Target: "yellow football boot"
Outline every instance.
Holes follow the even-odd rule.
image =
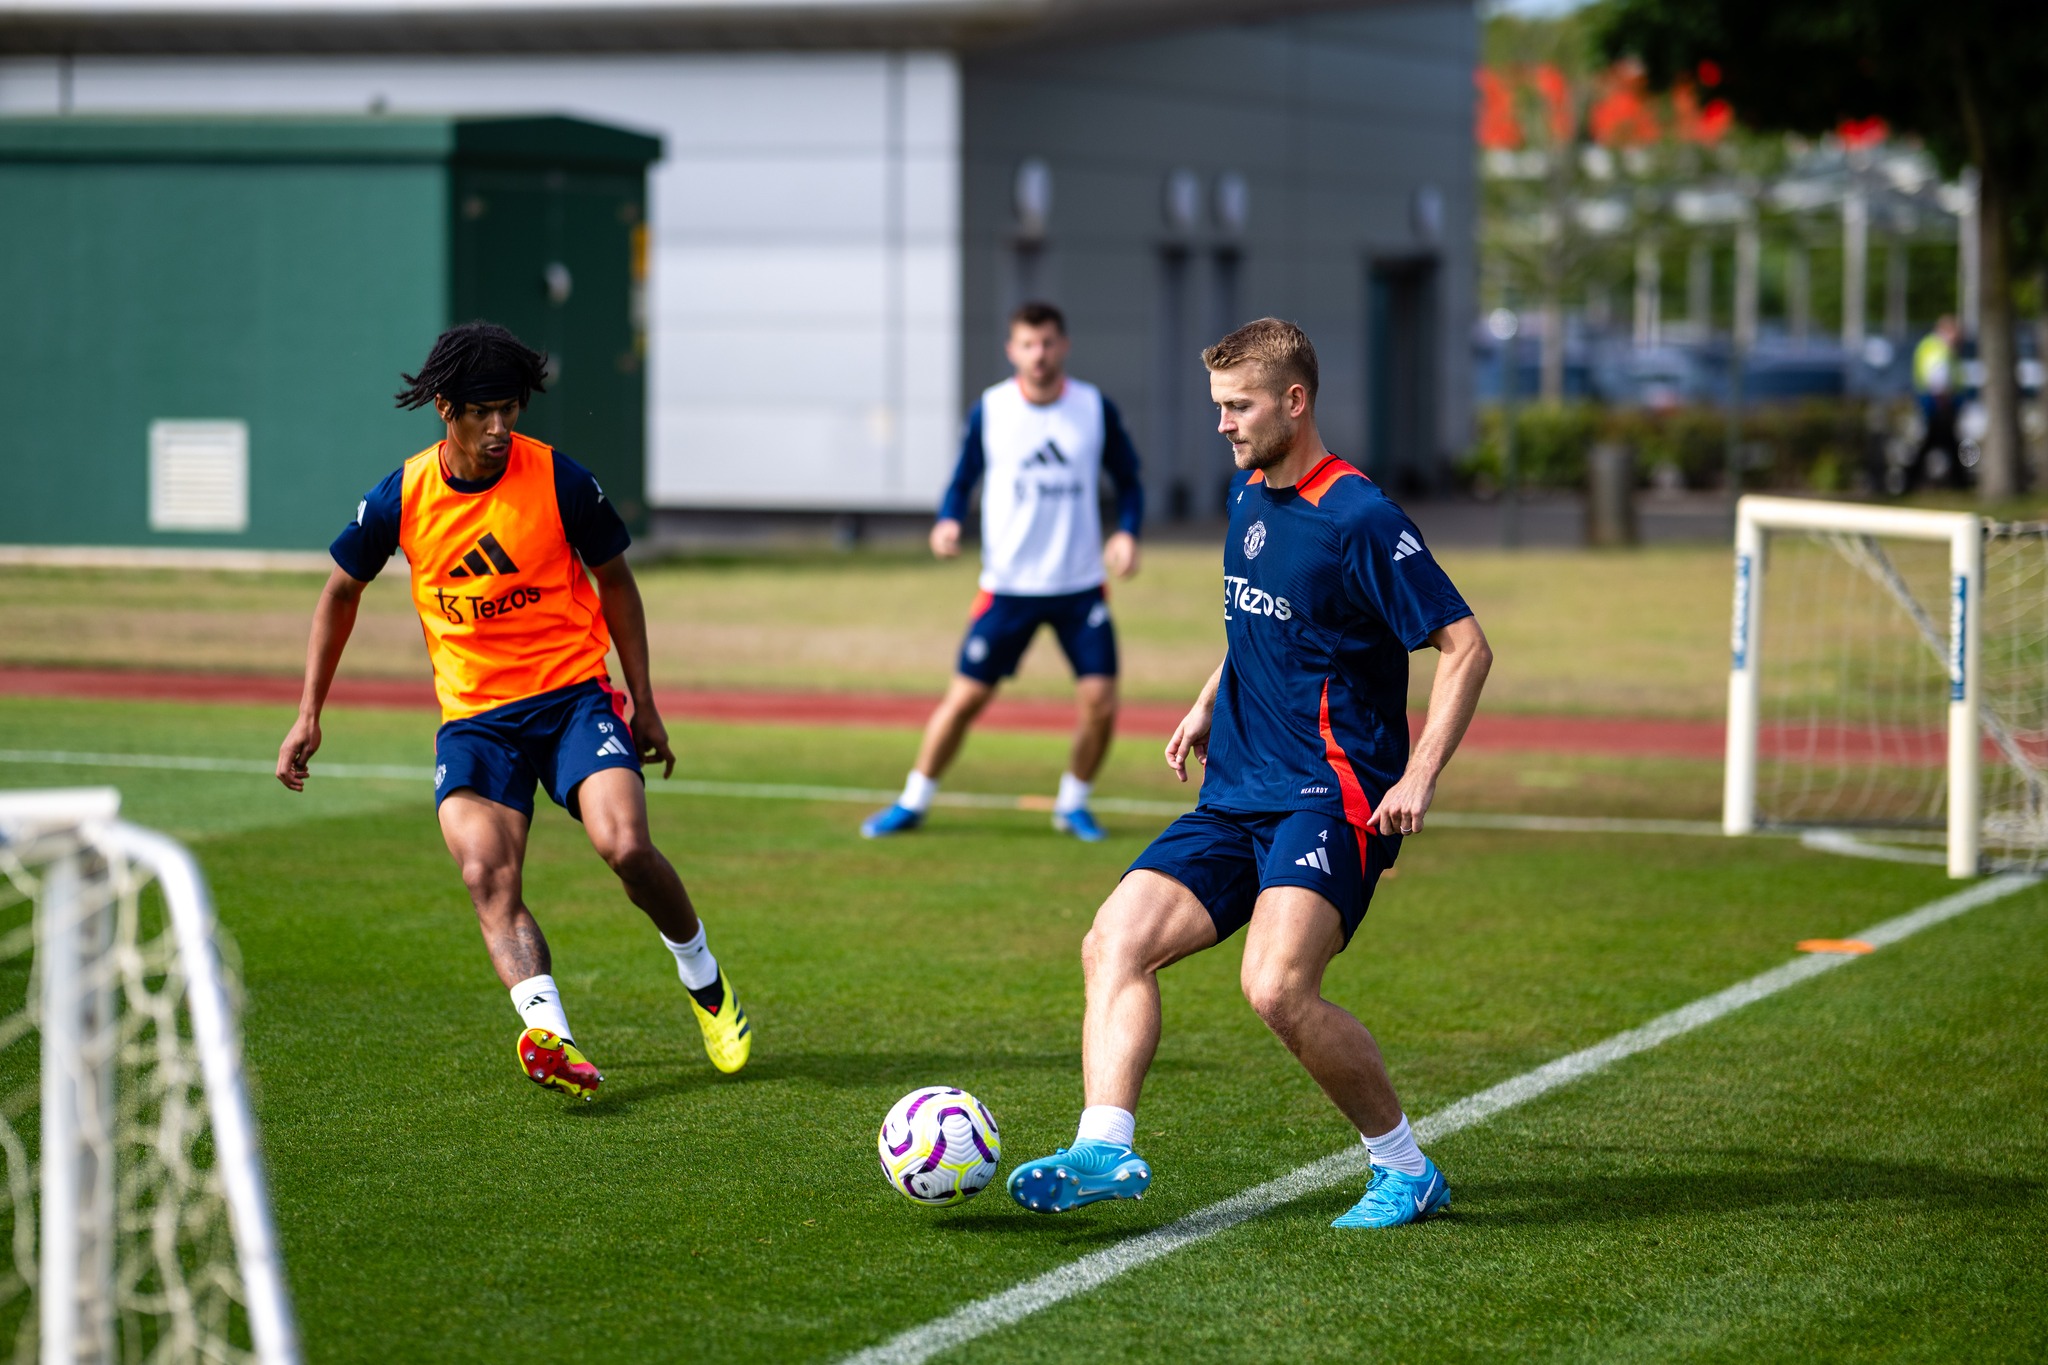
[[[714,1067],[726,1074],[736,1073],[746,1065],[751,1051],[751,1024],[728,979],[722,968],[714,986],[688,992],[694,1012],[702,1033],[706,1052]],[[707,1007],[703,1000],[707,997],[715,997],[715,1003]]]
[[[535,1083],[587,1101],[593,1098],[603,1080],[601,1073],[585,1058],[571,1041],[545,1029],[529,1028],[518,1039],[517,1052],[522,1071]]]

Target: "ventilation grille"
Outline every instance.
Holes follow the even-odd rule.
[[[160,420],[150,423],[150,474],[149,525],[155,531],[242,532],[248,525],[248,432],[246,422]]]

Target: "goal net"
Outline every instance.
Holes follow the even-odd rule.
[[[2037,868],[2048,860],[2048,524],[1998,524],[1969,513],[1929,512],[1782,498],[1746,497],[1739,503],[1724,824],[1730,834],[1771,827],[1869,829],[1944,846],[1951,875],[1968,877],[1990,868]]]
[[[210,898],[195,862],[177,842],[116,819],[119,794],[109,790],[0,793],[0,1149],[11,1199],[1,1204],[12,1256],[0,1256],[0,1344],[11,1339],[16,1362],[296,1362],[299,1354],[241,1067],[235,977],[218,946]]]

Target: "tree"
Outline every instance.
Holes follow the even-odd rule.
[[[1981,251],[1981,356],[1985,369],[1984,400],[1990,423],[1978,485],[1987,501],[2017,493],[2022,479],[2013,283],[2024,252],[2048,251],[2037,225],[2048,209],[2048,92],[2040,57],[2048,48],[2048,5],[2007,0],[1846,0],[1609,0],[1592,15],[1598,43],[1610,57],[1632,56],[1641,61],[1653,84],[1668,88],[1708,66],[1720,76],[1719,89],[1748,127],[1814,135],[1832,130],[1848,119],[1882,118],[1897,130],[1919,136],[1949,175],[1973,165],[1979,172]]]

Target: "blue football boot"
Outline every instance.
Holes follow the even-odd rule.
[[[1438,1167],[1426,1157],[1423,1174],[1411,1176],[1375,1166],[1366,1192],[1357,1205],[1333,1221],[1332,1226],[1338,1228],[1381,1228],[1398,1226],[1421,1220],[1450,1208],[1450,1197],[1447,1182]]]
[[[1077,808],[1068,812],[1054,814],[1052,824],[1055,831],[1072,834],[1083,842],[1094,843],[1104,841],[1106,834],[1086,808]]]
[[[1151,1180],[1150,1164],[1129,1147],[1106,1142],[1081,1142],[1015,1168],[1008,1182],[1009,1191],[1016,1203],[1034,1212],[1057,1213],[1108,1199],[1141,1199]]]
[[[894,804],[876,813],[863,822],[860,831],[863,838],[876,839],[912,831],[920,827],[924,819],[923,812],[914,811],[900,804]]]

